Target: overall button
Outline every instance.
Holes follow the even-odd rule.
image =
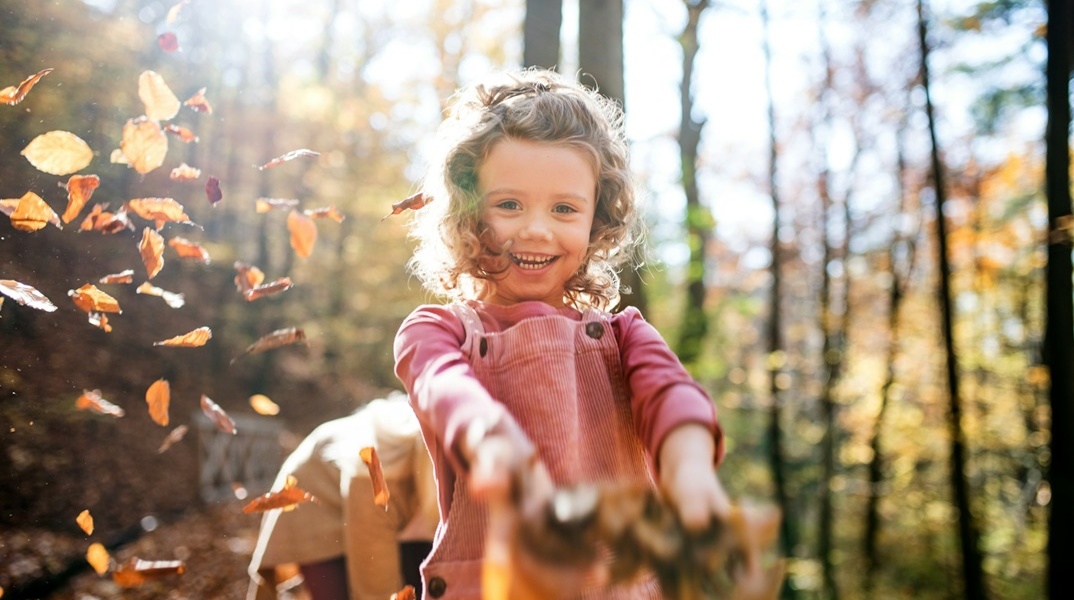
[[[585,328],[586,334],[590,337],[594,339],[599,339],[603,336],[604,332],[604,326],[601,322],[594,321],[587,324]]]
[[[430,596],[434,598],[439,598],[445,594],[447,586],[446,581],[440,577],[432,577],[428,583],[428,591]]]

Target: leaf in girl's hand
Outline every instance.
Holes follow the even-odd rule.
[[[382,221],[391,216],[399,214],[406,210],[417,210],[423,207],[427,204],[432,201],[432,197],[428,198],[419,192],[412,195],[403,200],[392,205],[392,212],[381,219]]]
[[[240,293],[244,293],[249,290],[261,284],[264,280],[264,274],[257,266],[252,266],[237,260],[234,264],[237,273],[234,279],[237,288]]]
[[[98,283],[107,284],[130,284],[133,280],[133,270],[128,269],[119,273],[111,274],[105,276],[100,279]]]
[[[87,561],[98,575],[104,575],[109,569],[111,558],[109,554],[103,545],[99,543],[92,543],[87,550],[86,557]]]
[[[166,83],[161,75],[151,70],[146,70],[140,74],[138,82],[138,94],[145,107],[145,116],[149,119],[155,121],[166,121],[171,119],[178,113],[181,103]]]
[[[136,290],[136,293],[141,294],[161,297],[169,307],[176,309],[181,308],[185,303],[185,296],[181,293],[170,292],[158,287],[154,286],[147,281],[142,283]]]
[[[378,506],[382,506],[386,512],[388,509],[388,502],[390,498],[390,493],[387,486],[380,461],[376,449],[372,446],[361,448],[359,453],[362,460],[366,465],[369,471],[374,497],[374,503]]]
[[[290,277],[281,277],[270,283],[256,286],[243,292],[243,297],[249,302],[256,300],[263,297],[276,294],[290,289],[293,285]]]
[[[287,220],[288,229],[290,233],[290,243],[296,254],[302,258],[308,258],[311,254],[317,239],[317,227],[313,220],[296,210],[292,210],[289,214]]]
[[[15,201],[14,207],[9,216],[13,227],[22,231],[36,231],[41,229],[51,223],[62,230],[58,216],[42,198],[32,191],[29,191],[19,199]]]
[[[86,410],[100,414],[112,416],[119,418],[125,416],[125,411],[120,407],[110,402],[103,398],[99,389],[85,390],[76,400],[75,405],[79,410]]]
[[[401,590],[392,594],[389,600],[417,600],[416,592],[414,587],[408,584],[404,586]]]
[[[171,575],[185,573],[185,563],[179,560],[169,561],[148,561],[133,557],[124,563],[116,567],[112,574],[113,582],[122,587],[136,587],[144,584]]]
[[[94,191],[100,185],[100,178],[96,175],[73,175],[66,184],[60,184],[67,190],[68,196],[68,204],[62,216],[63,223],[69,223],[76,218],[91,197]]]
[[[94,528],[94,522],[89,510],[88,509],[80,512],[76,517],[76,522],[83,531],[88,535],[92,535]]]
[[[299,199],[290,199],[266,198],[262,197],[257,199],[255,205],[255,209],[258,214],[266,213],[274,209],[282,209],[295,208],[299,203]]]
[[[202,87],[192,96],[182,103],[196,112],[212,114],[212,108],[205,96],[206,88]]]
[[[171,198],[139,198],[130,200],[125,204],[131,211],[144,219],[154,222],[157,230],[161,229],[166,222],[171,222],[187,224],[192,224],[182,204]]]
[[[212,261],[207,250],[199,244],[181,237],[175,237],[168,241],[168,246],[174,249],[179,258],[197,261],[207,265]]]
[[[168,139],[157,121],[144,117],[140,117],[136,119],[129,119],[124,126],[120,148],[129,165],[141,174],[149,173],[163,164],[168,148]]]
[[[49,312],[54,312],[57,308],[45,295],[35,288],[29,285],[13,280],[0,279],[0,293],[10,298],[21,305]]]
[[[272,416],[277,415],[280,411],[279,406],[266,396],[261,394],[250,395],[249,402],[254,411],[259,414],[267,416]]]
[[[106,314],[98,312],[88,312],[88,322],[104,331],[106,333],[110,333],[112,329]]]
[[[275,167],[300,157],[317,157],[321,153],[307,149],[298,149],[283,154],[258,167],[259,170],[263,170]]]
[[[16,86],[9,86],[0,90],[0,103],[11,105],[15,105],[21,102],[33,87],[42,78],[52,72],[54,68],[46,68],[28,77]]]
[[[77,172],[89,165],[93,157],[93,152],[89,145],[75,134],[66,131],[54,130],[40,135],[34,138],[21,152],[34,167],[43,172],[55,175],[64,176]]]
[[[173,124],[169,124],[164,127],[165,132],[175,135],[182,141],[186,143],[195,143],[199,141],[198,136],[192,132],[189,128]]]
[[[330,218],[340,224],[345,218],[343,214],[339,212],[335,206],[331,206],[329,207],[325,207],[313,209],[307,209],[303,211],[304,214],[312,218]]]
[[[179,50],[179,44],[177,36],[174,32],[166,32],[159,35],[157,39],[158,46],[166,53],[173,53]]]
[[[126,209],[122,208],[115,213],[104,211],[108,204],[98,204],[93,207],[90,214],[81,223],[80,230],[85,231],[98,231],[104,234],[113,234],[128,229],[133,230],[134,227],[129,218]]]
[[[173,181],[190,181],[198,179],[200,177],[201,171],[184,163],[182,164],[172,170],[169,176]]]
[[[158,454],[167,451],[170,447],[184,438],[189,429],[187,425],[180,425],[175,428],[166,436],[158,450]]]
[[[153,346],[188,347],[199,347],[203,346],[211,339],[212,335],[211,328],[203,326],[187,333],[166,340],[154,342]]]
[[[215,176],[210,175],[205,186],[205,193],[208,200],[213,207],[222,200],[223,196],[219,179]]]
[[[297,479],[292,475],[288,475],[283,488],[275,492],[270,492],[260,496],[244,506],[242,510],[247,514],[277,509],[281,509],[286,512],[294,509],[299,504],[305,502],[318,502],[314,496],[297,486]]]
[[[304,331],[300,328],[292,327],[276,330],[260,338],[248,347],[242,354],[231,361],[233,363],[243,356],[255,354],[297,343],[307,344],[307,340]]]
[[[218,430],[224,433],[234,435],[238,433],[234,422],[221,407],[207,396],[203,394],[200,401],[201,408],[203,412],[210,420]]]
[[[86,312],[95,312],[122,313],[117,300],[106,293],[100,290],[93,285],[88,283],[75,290],[69,290],[68,294],[77,307]]]
[[[142,238],[139,244],[139,249],[143,263],[147,271],[148,279],[151,279],[157,275],[162,268],[164,263],[163,256],[164,243],[163,238],[160,234],[150,228],[146,227],[143,232]]]
[[[169,421],[168,410],[170,399],[170,385],[168,381],[164,379],[159,379],[152,384],[148,389],[145,396],[150,416],[153,421],[162,426],[167,426]]]

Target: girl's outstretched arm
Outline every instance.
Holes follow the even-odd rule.
[[[726,520],[731,514],[731,503],[716,474],[714,461],[717,443],[710,429],[701,425],[688,423],[676,427],[666,436],[659,452],[660,486],[666,497],[678,513],[683,525],[690,530],[700,531],[708,527],[714,520]]]

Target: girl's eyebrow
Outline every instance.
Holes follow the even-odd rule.
[[[505,195],[516,196],[523,196],[527,193],[523,190],[511,188],[495,188],[484,193],[483,198],[488,198],[494,196],[501,196]],[[579,201],[587,201],[588,197],[584,194],[571,192],[562,192],[553,195],[554,198],[561,199],[573,199]]]

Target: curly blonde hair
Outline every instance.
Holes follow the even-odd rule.
[[[639,239],[634,183],[629,170],[622,111],[613,101],[551,70],[529,69],[503,75],[492,81],[463,88],[452,97],[452,108],[437,132],[437,147],[421,192],[429,202],[411,220],[411,236],[419,242],[409,268],[433,294],[457,300],[478,297],[495,289],[496,278],[506,266],[504,250],[493,250],[485,223],[476,172],[497,142],[511,140],[566,144],[589,157],[597,177],[596,206],[589,247],[580,268],[565,285],[564,302],[576,308],[593,307],[604,311],[619,301],[619,278],[616,268],[634,256],[630,249]]]

